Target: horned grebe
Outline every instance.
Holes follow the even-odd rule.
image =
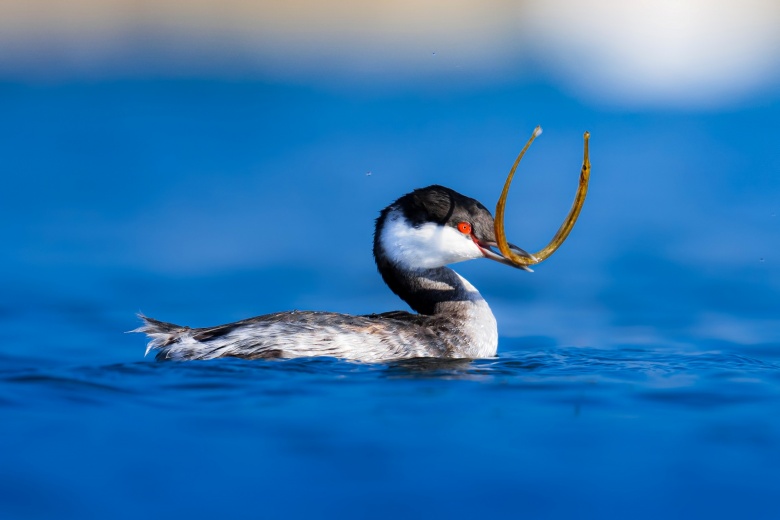
[[[452,358],[485,358],[496,356],[498,341],[497,323],[491,309],[476,288],[446,265],[482,257],[525,270],[547,257],[563,242],[578,216],[585,195],[590,168],[587,153],[587,133],[585,156],[578,194],[569,216],[549,246],[534,256],[506,242],[503,232],[503,210],[512,176],[523,154],[541,129],[537,129],[512,168],[497,208],[498,222],[482,204],[451,189],[436,185],[418,189],[401,197],[381,211],[375,226],[373,252],[379,273],[389,288],[410,306],[417,314],[401,311],[356,316],[329,312],[291,311],[265,315],[214,327],[192,328],[166,323],[141,315],[144,325],[132,332],[144,332],[151,338],[146,351],[157,350],[156,360],[186,360],[236,357],[249,359],[324,356],[368,362],[421,357]]]

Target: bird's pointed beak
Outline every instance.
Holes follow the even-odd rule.
[[[476,244],[482,252],[485,257],[494,261],[530,272],[534,272],[529,266],[516,263],[504,256],[498,251],[496,249],[499,245],[494,241],[484,241],[475,239]],[[535,263],[536,263],[536,259],[534,256],[513,244],[509,243],[510,251],[521,257],[527,258]]]

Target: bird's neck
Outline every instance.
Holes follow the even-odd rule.
[[[470,351],[468,357],[489,357],[495,355],[498,338],[496,320],[489,306],[477,289],[455,271],[446,267],[410,270],[402,269],[387,262],[377,261],[380,273],[389,287],[414,310],[420,314],[444,318],[455,326],[468,341]]]

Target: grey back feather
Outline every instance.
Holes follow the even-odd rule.
[[[414,357],[468,357],[456,354],[463,346],[456,324],[446,317],[416,315],[400,311],[381,314],[357,316],[326,312],[291,311],[266,315],[215,327],[191,328],[163,322],[140,315],[145,324],[133,332],[143,332],[151,337],[147,350],[158,350],[157,359],[191,360],[224,357],[238,357],[250,359],[326,356],[371,362]]]

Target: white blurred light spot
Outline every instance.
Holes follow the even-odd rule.
[[[609,0],[595,0],[588,2],[572,2],[564,0],[547,0],[529,4],[525,11],[541,59],[546,59],[561,79],[573,90],[610,104],[693,105],[703,106],[727,102],[777,77],[780,51],[780,2],[772,0],[717,1],[701,0],[665,0],[620,2]]]

